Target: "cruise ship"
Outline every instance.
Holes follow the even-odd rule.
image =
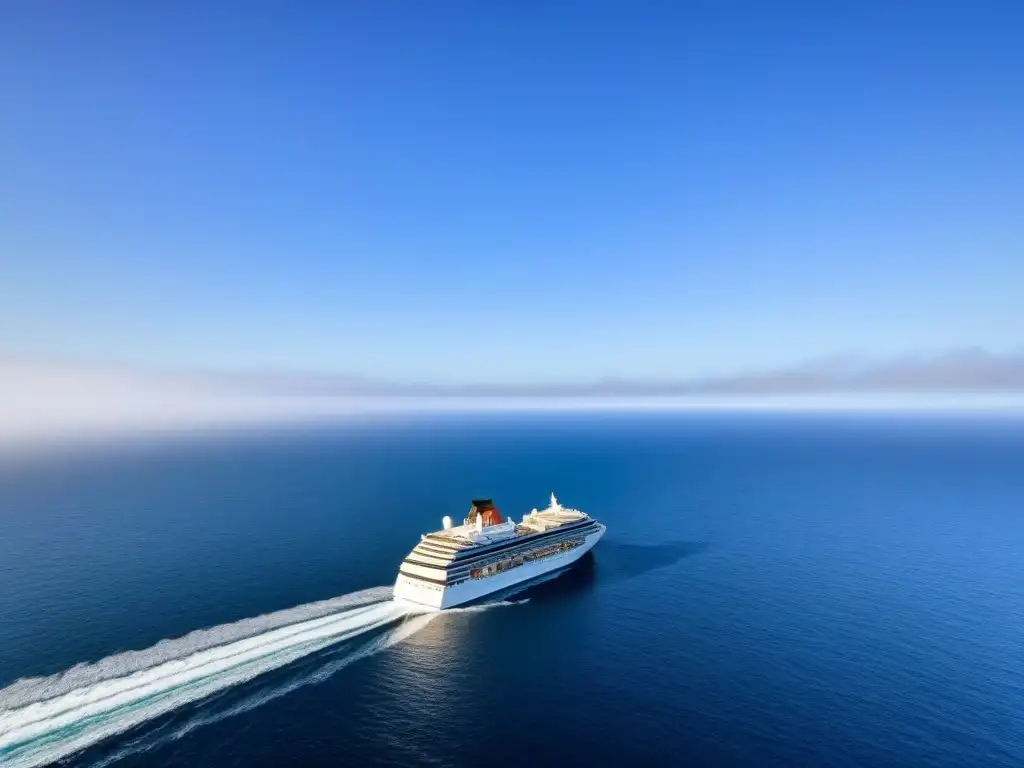
[[[441,530],[421,536],[421,540],[401,564],[394,588],[394,596],[397,601],[440,610],[467,603],[570,565],[591,549],[605,532],[606,527],[580,511],[563,507],[552,493],[548,508],[525,514],[520,523],[504,518],[490,499],[475,499],[462,525],[454,526],[450,517],[444,516]]]

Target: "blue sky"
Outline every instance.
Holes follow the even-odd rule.
[[[0,9],[0,352],[181,367],[297,369],[434,381],[576,381],[606,376],[683,378],[785,366],[819,356],[856,352],[880,356],[975,345],[1000,353],[1024,344],[1024,8],[1019,3],[895,3],[356,2],[348,3],[20,3]]]

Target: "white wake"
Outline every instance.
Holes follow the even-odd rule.
[[[128,742],[93,766],[93,768],[105,768],[129,756],[149,751],[181,738],[196,729],[254,709],[300,688],[322,682],[353,662],[371,656],[408,638],[422,629],[440,614],[432,612],[411,617],[365,645],[354,649],[343,646],[340,654],[334,655],[323,665],[292,679],[252,693],[229,707],[208,712],[199,712],[183,723],[163,732],[142,735]]]
[[[304,656],[400,620],[414,611],[390,600],[390,588],[383,587],[200,631],[179,638],[162,641],[149,649],[118,654],[91,664],[78,665],[58,675],[17,681],[0,692],[0,765],[22,768],[43,765],[193,701],[288,664]],[[321,672],[328,674],[351,662],[403,640],[430,622],[430,614],[412,619],[356,653],[342,658]],[[244,706],[245,710],[262,703],[266,696]],[[271,691],[271,698],[288,690]],[[219,717],[233,714],[237,707]]]

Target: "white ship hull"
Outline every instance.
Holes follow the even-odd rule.
[[[478,600],[488,595],[505,590],[553,571],[567,567],[582,557],[599,541],[606,529],[604,525],[599,525],[598,530],[585,537],[584,543],[570,550],[524,564],[518,567],[481,579],[468,579],[455,585],[441,586],[399,574],[394,589],[395,601],[410,603],[422,608],[441,610]]]

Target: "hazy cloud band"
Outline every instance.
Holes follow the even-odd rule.
[[[977,349],[877,362],[849,358],[821,361],[772,372],[758,372],[711,379],[654,381],[611,379],[581,384],[500,385],[480,383],[449,385],[378,381],[368,378],[330,374],[162,372],[115,366],[0,360],[0,441],[147,430],[172,430],[337,418],[367,413],[454,410],[512,410],[610,408],[790,409],[1024,407],[1024,352],[999,355]]]

